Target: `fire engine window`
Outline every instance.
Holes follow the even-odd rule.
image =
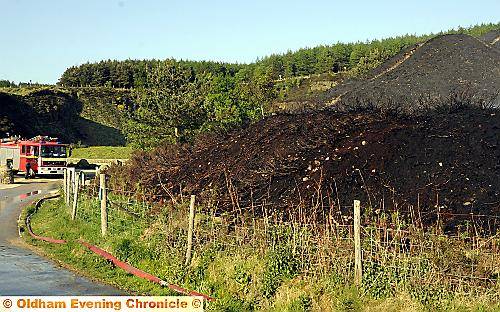
[[[34,146],[36,147],[33,147],[33,154],[34,156],[38,156],[39,154],[39,150],[38,146]]]
[[[26,146],[24,145],[22,145],[21,149],[21,153],[24,154],[26,154]]]
[[[66,147],[64,146],[42,146],[41,149],[41,156],[44,157],[59,158],[63,158],[67,157],[66,152]]]

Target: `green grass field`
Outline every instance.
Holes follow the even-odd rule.
[[[93,146],[91,147],[84,147],[76,148],[72,149],[71,158],[96,159],[129,159],[133,151],[132,147],[108,146]]]

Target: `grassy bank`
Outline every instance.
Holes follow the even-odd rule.
[[[388,246],[376,249],[375,234],[364,240],[364,285],[359,289],[352,286],[352,247],[350,231],[337,228],[336,232],[318,232],[309,227],[296,224],[273,223],[268,220],[247,220],[197,213],[194,255],[191,265],[184,265],[187,222],[187,203],[177,203],[175,207],[157,209],[123,196],[111,195],[109,213],[109,234],[104,239],[100,234],[99,203],[94,195],[83,195],[75,221],[70,220],[70,212],[61,199],[46,202],[32,220],[32,227],[37,234],[68,240],[67,245],[54,245],[33,240],[27,235],[23,235],[29,243],[41,248],[47,256],[67,264],[79,272],[137,294],[170,295],[171,291],[130,275],[112,266],[77,243],[76,239],[84,239],[112,253],[120,259],[163,279],[217,298],[207,309],[214,311],[430,311],[440,310],[463,311],[495,311],[499,309],[499,286],[465,279],[456,284],[451,279],[440,277],[440,266],[445,273],[447,266],[456,274],[464,274],[467,266],[472,260],[476,271],[486,270],[487,264],[481,265],[482,257],[460,242],[438,236],[425,238],[418,244],[423,245],[424,240],[439,248],[402,252]],[[378,255],[370,256],[368,250]]]

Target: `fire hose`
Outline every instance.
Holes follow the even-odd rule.
[[[134,267],[127,263],[121,261],[115,257],[113,255],[98,247],[81,240],[76,241],[96,254],[112,262],[116,266],[131,274],[168,288],[174,291],[185,295],[202,297],[208,301],[213,301],[216,299],[204,294],[184,288],[174,284],[171,284],[151,274]],[[30,221],[32,216],[37,212],[41,205],[46,200],[56,198],[60,196],[59,194],[47,196],[41,199],[36,202],[34,211],[26,217],[25,223],[31,237],[38,240],[56,244],[66,244],[67,241],[60,239],[54,239],[54,238],[36,235],[32,230]]]

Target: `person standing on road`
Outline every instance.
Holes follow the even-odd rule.
[[[26,163],[26,168],[25,179],[29,179],[31,176],[31,163],[29,162]]]

